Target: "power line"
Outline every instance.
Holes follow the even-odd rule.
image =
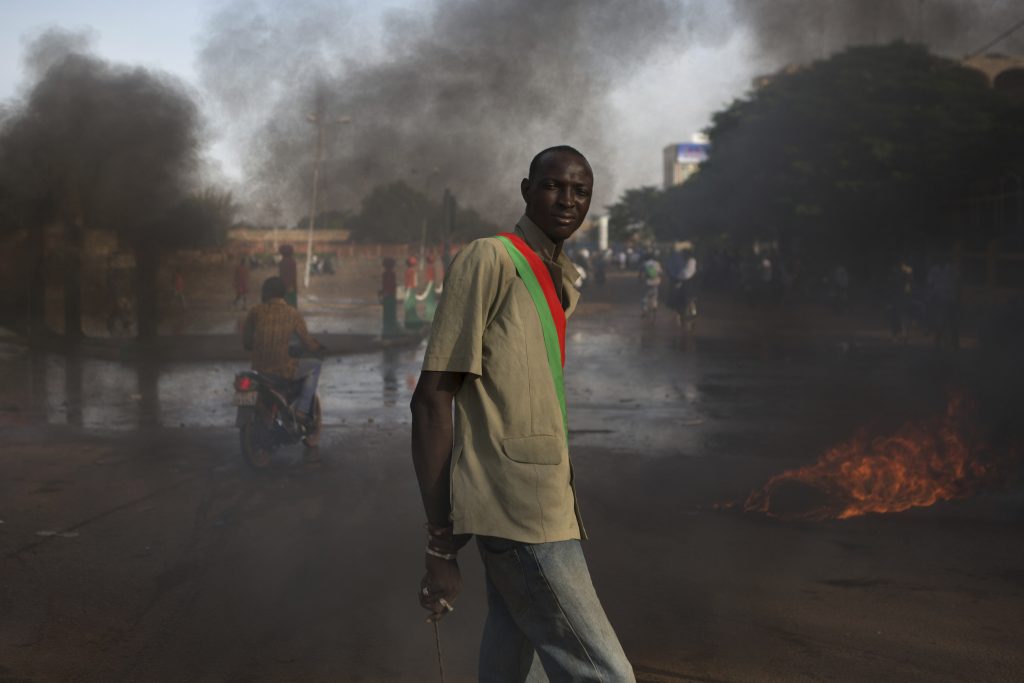
[[[975,51],[967,55],[964,59],[967,60],[977,56],[983,53],[1008,37],[1024,26],[1024,19],[1022,19],[1010,28],[982,47]]]

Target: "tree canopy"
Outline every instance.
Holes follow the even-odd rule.
[[[1022,157],[1020,110],[1015,114],[1011,102],[993,90],[979,72],[928,53],[924,47],[899,43],[886,46],[854,47],[823,61],[782,72],[715,115],[708,132],[713,151],[698,173],[685,183],[651,198],[645,212],[653,217],[655,231],[664,239],[709,235],[746,239],[773,238],[828,256],[888,252],[921,243],[942,244],[958,238],[969,228],[957,213],[984,178],[998,177]]]
[[[362,242],[403,243],[417,243],[421,240],[426,220],[426,241],[435,245],[442,241],[447,218],[441,202],[431,201],[427,196],[402,181],[396,181],[388,184],[376,186],[363,199],[360,210],[345,223],[352,232],[352,240]],[[448,238],[453,241],[465,241],[496,233],[494,226],[486,221],[474,210],[455,207],[455,230]]]
[[[655,186],[645,186],[640,188],[628,189],[616,203],[609,207],[609,236],[612,240],[619,241],[634,239],[644,240],[653,237],[653,230],[659,221],[661,192]]]

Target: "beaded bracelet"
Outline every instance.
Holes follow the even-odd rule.
[[[432,556],[448,561],[453,561],[457,559],[457,554],[452,554],[439,552],[431,548],[429,544],[428,544],[425,549],[426,554]]]

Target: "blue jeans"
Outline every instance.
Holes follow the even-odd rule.
[[[498,538],[477,536],[477,542],[484,563],[489,611],[481,645],[478,674],[480,683],[556,683],[589,681],[607,683],[636,683],[632,669],[598,599],[578,540],[536,544],[527,544]]]
[[[295,379],[302,378],[303,382],[301,391],[295,405],[297,409],[311,415],[313,411],[313,400],[316,393],[322,362],[317,358],[303,358],[297,361]]]

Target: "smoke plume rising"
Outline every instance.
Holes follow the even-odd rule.
[[[1024,18],[1024,10],[1015,0],[733,0],[738,22],[749,27],[760,50],[769,57],[784,63],[802,62],[825,57],[850,45],[875,44],[903,41],[927,44],[932,50],[951,57],[961,57],[979,48],[1016,22]],[[1024,47],[1024,38],[1019,33],[992,49],[1019,53]]]
[[[354,32],[344,11],[327,11],[317,4],[256,6],[251,3],[230,4],[214,18],[199,64],[204,84],[233,120],[258,108],[266,114],[245,121],[250,126],[245,159],[252,197],[265,207],[264,216],[292,218],[306,211],[315,128],[306,118],[319,110],[326,119],[324,180],[325,206],[354,205],[372,186],[400,178],[434,196],[446,186],[455,188],[463,201],[514,220],[515,190],[534,152],[547,145],[571,143],[591,157],[600,187],[612,173],[603,160],[610,145],[602,111],[608,90],[642,63],[656,45],[677,39],[688,7],[693,17],[705,13],[699,4],[661,0],[636,4],[601,0],[596,2],[512,3],[489,0],[459,0],[437,4],[429,14],[391,14],[385,24],[383,49],[367,62],[345,48]],[[334,124],[339,116],[351,117],[351,124]]]
[[[182,85],[172,77],[142,69],[111,64],[90,53],[88,35],[51,30],[37,37],[28,47],[25,58],[30,80],[25,99],[12,104],[0,135],[0,181],[16,197],[15,202],[45,220],[71,222],[87,227],[113,229],[129,235],[181,199],[191,186],[199,145],[199,110]]]
[[[463,203],[482,209],[496,220],[513,220],[519,207],[515,189],[533,153],[550,144],[572,143],[589,156],[597,175],[596,206],[614,200],[607,190],[615,184],[613,124],[608,95],[629,81],[655,57],[685,59],[688,46],[724,42],[734,31],[748,32],[755,48],[750,72],[823,57],[850,44],[903,40],[928,42],[938,52],[961,54],[994,36],[1016,18],[1011,0],[734,0],[729,3],[700,0],[509,2],[494,0],[453,0],[431,3],[423,10],[387,14],[380,44],[373,44],[359,18],[358,7],[313,0],[301,2],[235,0],[223,6],[210,21],[199,57],[200,78],[241,152],[246,185],[239,191],[256,220],[291,223],[308,212],[315,133],[313,114],[325,120],[321,208],[354,208],[372,186],[401,179],[434,197],[446,186],[454,188]],[[665,93],[685,90],[686,83],[665,83]],[[649,150],[655,165],[660,148]]]

